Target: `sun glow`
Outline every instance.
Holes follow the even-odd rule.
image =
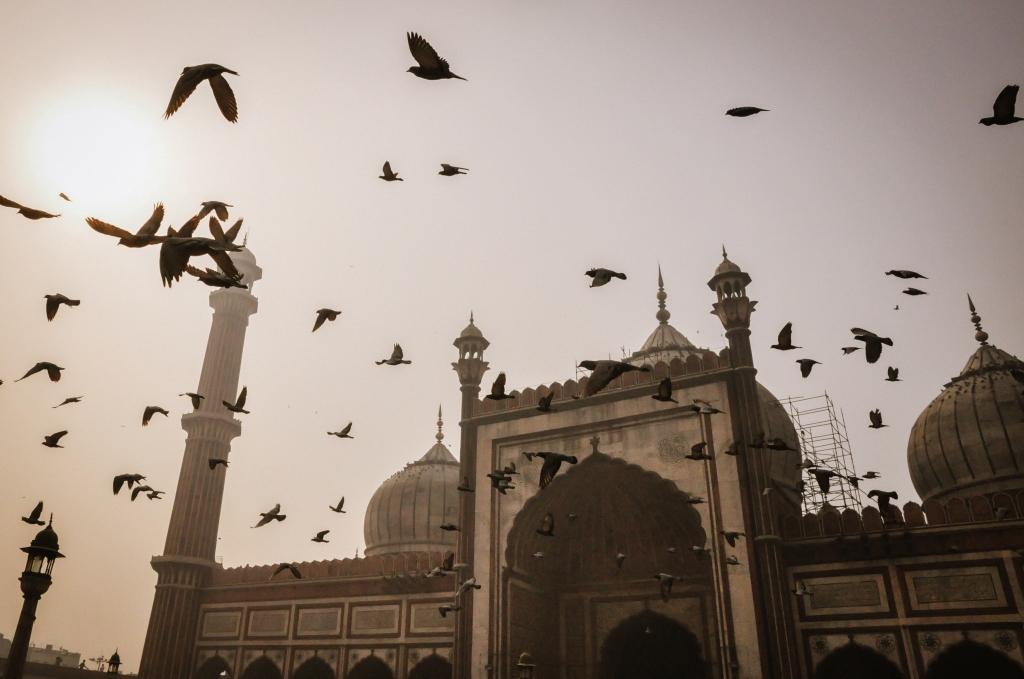
[[[96,207],[119,203],[132,198],[154,183],[161,171],[163,163],[156,129],[159,119],[149,122],[139,113],[122,104],[97,98],[68,101],[49,110],[39,118],[30,142],[30,156],[34,161],[37,177],[50,191],[67,193],[73,200]]]

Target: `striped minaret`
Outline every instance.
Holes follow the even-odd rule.
[[[218,568],[215,558],[218,530],[226,471],[222,464],[210,471],[209,459],[228,459],[232,439],[241,434],[241,425],[223,405],[222,401],[234,402],[237,393],[246,330],[250,316],[257,311],[258,301],[252,294],[253,283],[261,278],[262,272],[248,248],[231,255],[248,289],[220,289],[210,293],[210,304],[214,311],[207,347],[197,393],[205,397],[200,408],[182,417],[182,427],[188,433],[163,555],[152,558],[152,565],[159,575],[139,672],[141,679],[188,679],[194,672],[192,661],[199,606],[199,592],[210,568]]]

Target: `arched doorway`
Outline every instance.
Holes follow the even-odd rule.
[[[710,675],[697,637],[679,622],[651,611],[643,611],[623,621],[611,631],[602,644],[600,654],[599,679],[707,679]]]
[[[330,667],[322,658],[315,656],[305,661],[293,674],[293,679],[335,679],[334,671]]]
[[[265,656],[261,656],[248,665],[241,676],[241,679],[283,679],[282,674],[280,670],[275,663]]]
[[[223,679],[231,676],[232,672],[231,668],[227,662],[221,656],[215,656],[210,658],[200,667],[195,676],[196,679]]]
[[[408,679],[452,679],[452,666],[448,660],[438,654],[434,653],[422,660],[412,669],[408,676]]]
[[[851,642],[829,653],[818,665],[814,674],[815,679],[903,679],[903,674],[899,668],[887,658],[869,647]]]
[[[947,648],[932,661],[927,670],[926,679],[1024,679],[1024,670],[1016,661],[988,646],[974,641],[965,640]]]
[[[394,675],[386,663],[376,656],[371,655],[356,663],[349,671],[347,675],[347,679],[394,679]]]

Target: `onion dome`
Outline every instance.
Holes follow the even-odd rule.
[[[969,299],[972,321],[976,328],[975,338],[980,344],[959,375],[944,386],[943,390],[920,415],[912,428],[908,444],[908,464],[913,484],[923,501],[936,499],[944,502],[953,497],[963,498],[1024,489],[1024,402],[1012,371],[1024,371],[1024,361],[989,344],[973,304]]]
[[[666,307],[667,294],[664,289],[662,274],[659,265],[658,278],[658,291],[657,295],[659,311],[655,314],[659,324],[644,343],[639,351],[634,352],[624,361],[635,365],[652,364],[662,361],[667,364],[676,358],[683,360],[693,353],[702,354],[707,352],[698,348],[694,345],[678,330],[668,323],[671,314]]]
[[[483,338],[481,331],[475,326],[472,311],[471,313],[470,322],[458,337],[463,338],[471,337],[474,338]]]
[[[456,521],[458,506],[459,463],[443,443],[443,423],[439,407],[436,442],[421,459],[409,464],[382,484],[371,498],[364,519],[364,556],[372,556],[405,552],[442,552],[453,549],[456,543],[456,533],[440,530],[442,524]]]
[[[63,558],[64,555],[60,554],[59,549],[58,537],[52,526],[52,513],[51,515],[50,522],[45,528],[38,532],[28,548],[22,548],[22,550],[28,553],[33,552],[45,553],[50,558]]]
[[[730,273],[741,273],[742,271],[739,266],[728,259],[726,251],[723,244],[722,252],[723,260],[716,269],[715,276]]]

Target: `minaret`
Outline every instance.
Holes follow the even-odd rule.
[[[467,425],[479,396],[481,382],[484,372],[488,370],[488,363],[483,360],[483,352],[490,344],[475,325],[471,312],[470,322],[453,344],[459,351],[459,360],[451,365],[459,376],[462,394],[460,456],[460,479],[469,478],[471,488],[476,488],[476,428]],[[472,636],[473,604],[471,596],[467,596],[458,615],[453,653],[453,679],[469,679],[472,654]],[[461,580],[474,577],[473,556],[474,552],[475,498],[476,493],[460,493],[459,504],[459,524],[462,528],[459,537],[457,556],[460,562],[467,564],[467,568],[461,571]]]
[[[188,433],[163,555],[151,559],[159,577],[138,675],[144,679],[188,679],[193,674],[192,659],[199,607],[199,589],[204,583],[208,570],[220,566],[214,561],[226,470],[222,464],[210,471],[208,459],[228,459],[231,440],[241,434],[241,423],[222,405],[222,401],[234,402],[237,391],[246,330],[250,316],[257,311],[258,301],[252,294],[253,283],[261,278],[262,272],[251,252],[246,249],[230,254],[249,289],[232,288],[216,290],[210,294],[210,304],[214,311],[204,362],[197,392],[205,397],[200,408],[182,417],[182,427]]]
[[[766,637],[761,639],[763,676],[783,679],[799,675],[795,631],[793,627],[788,584],[777,531],[773,525],[769,497],[765,497],[763,490],[771,485],[766,458],[748,447],[746,453],[735,458],[741,483],[744,520],[757,629],[764,630]],[[750,318],[757,303],[747,297],[746,289],[752,278],[729,260],[723,245],[723,260],[707,285],[718,294],[713,312],[723,324],[729,344],[729,386],[733,441],[752,441],[763,429],[750,341]],[[739,676],[755,675],[753,668],[740,668]]]

